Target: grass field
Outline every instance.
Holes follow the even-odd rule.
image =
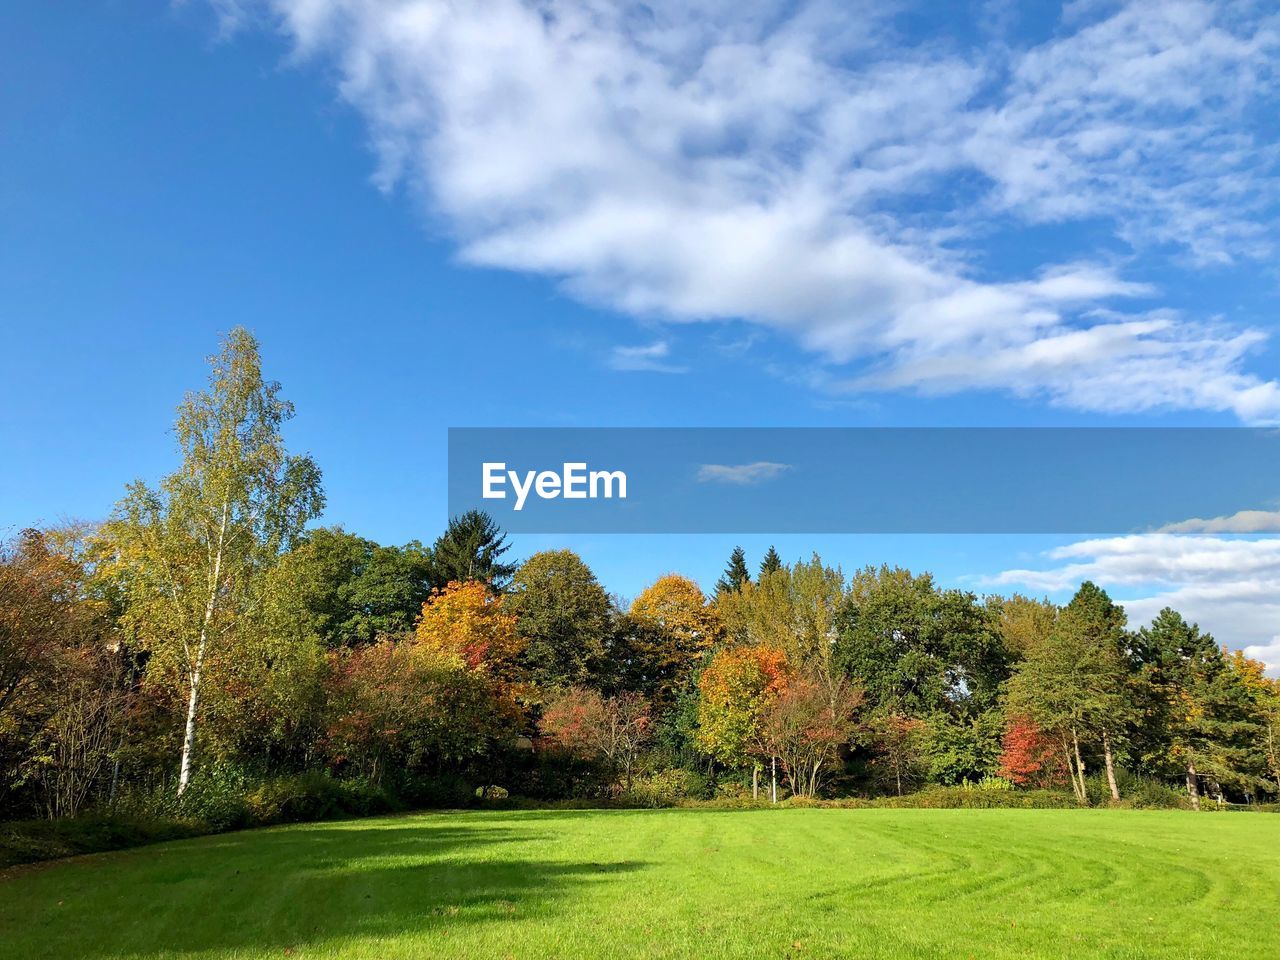
[[[0,954],[7,958],[234,957],[430,958],[577,957],[1046,957],[1280,957],[1280,816],[1167,812],[1015,810],[550,811],[449,813],[288,827],[195,839],[13,871],[0,882]]]

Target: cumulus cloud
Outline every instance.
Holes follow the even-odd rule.
[[[758,461],[750,464],[732,465],[706,464],[699,468],[697,478],[699,482],[714,482],[738,485],[755,485],[775,478],[793,468],[788,464],[766,461]]]
[[[1135,597],[1122,601],[1134,626],[1148,622],[1163,606],[1173,607],[1214,634],[1219,641],[1266,663],[1272,675],[1280,675],[1280,540],[1164,534],[1147,534],[1085,540],[1049,551],[1045,558],[1056,563],[1043,569],[1012,569],[988,579],[989,584],[1052,592],[1071,590],[1088,578],[1110,590]]]
[[[600,0],[239,0],[291,37],[298,54],[335,65],[341,96],[366,118],[383,188],[405,183],[454,237],[465,262],[550,276],[583,301],[670,323],[742,319],[789,336],[825,363],[856,367],[838,380],[845,391],[1001,389],[1083,410],[1205,409],[1260,423],[1280,419],[1280,386],[1245,367],[1264,334],[1169,310],[1126,312],[1123,305],[1158,294],[1103,258],[1071,256],[1008,276],[982,270],[976,260],[990,234],[1017,224],[1100,223],[1140,255],[1175,250],[1191,266],[1263,259],[1274,253],[1278,149],[1259,124],[1276,109],[1280,25],[1260,6],[1188,0],[1137,0],[1117,6],[1071,5],[1051,37],[1033,45],[1006,38],[969,49],[950,37],[906,38],[897,33],[894,5],[683,0],[631,4]]]

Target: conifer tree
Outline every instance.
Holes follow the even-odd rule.
[[[750,576],[746,563],[744,550],[739,546],[735,546],[723,575],[718,582],[716,588],[717,594],[731,593],[740,590],[744,584],[750,582]]]
[[[760,579],[763,580],[769,575],[781,569],[783,565],[781,559],[774,546],[771,544],[763,559],[760,568]]]

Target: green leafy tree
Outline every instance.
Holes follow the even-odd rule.
[[[514,564],[504,563],[501,558],[510,550],[506,538],[492,517],[481,511],[471,510],[451,519],[446,530],[436,541],[431,552],[433,568],[433,586],[443,589],[448,583],[475,580],[489,582],[496,591],[504,590],[516,568]]]
[[[1119,799],[1112,751],[1115,738],[1134,719],[1131,674],[1124,652],[1124,615],[1097,586],[1086,582],[1056,620],[1047,638],[1029,649],[1008,684],[1008,714],[1027,718],[1042,730],[1054,735],[1061,745],[1078,801],[1086,802],[1085,763],[1081,743],[1097,742],[1101,745],[1112,798]]]
[[[530,680],[544,688],[587,684],[601,667],[607,638],[611,629],[611,611],[609,598],[588,566],[571,550],[537,552],[517,569],[508,592],[506,610],[517,616],[517,628],[526,641],[524,660]]]
[[[938,710],[960,715],[972,715],[995,706],[1001,683],[1008,677],[1009,657],[993,610],[967,591],[937,591],[930,574],[915,576],[902,568],[865,568],[854,577],[845,603],[834,623],[833,665],[861,685],[873,707],[922,718]]]
[[[431,593],[432,565],[430,554],[416,542],[400,547],[385,547],[336,527],[310,530],[295,549],[283,557],[277,575],[281,588],[296,605],[296,616],[307,621],[325,646],[331,649],[372,642],[380,635],[409,632]]]
[[[188,395],[180,407],[175,431],[182,457],[180,468],[154,489],[139,481],[133,484],[100,535],[107,569],[117,579],[125,601],[123,621],[134,642],[152,652],[152,669],[164,669],[184,687],[186,703],[178,784],[179,794],[187,790],[192,774],[206,665],[231,657],[238,629],[261,608],[270,568],[296,543],[306,523],[323,509],[319,470],[310,458],[286,453],[280,428],[293,414],[293,406],[279,397],[279,384],[263,379],[257,341],[241,327],[227,335],[220,353],[212,358],[208,390]]]
[[[745,553],[742,547],[735,545],[723,575],[717,583],[716,588],[717,595],[735,592],[751,581],[745,558]]]

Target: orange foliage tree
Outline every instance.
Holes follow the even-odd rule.
[[[785,655],[781,651],[765,646],[725,648],[716,654],[699,678],[698,738],[703,749],[720,761],[732,766],[740,766],[766,752],[762,742],[763,721],[770,708],[787,687],[791,675]]]

